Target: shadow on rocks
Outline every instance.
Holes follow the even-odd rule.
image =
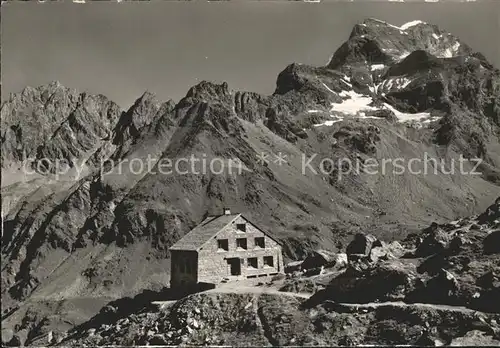
[[[78,336],[92,328],[96,328],[106,324],[114,324],[119,320],[135,313],[139,313],[152,310],[156,306],[151,302],[158,301],[163,301],[178,300],[193,293],[204,290],[197,288],[187,288],[172,289],[166,287],[159,291],[145,290],[134,297],[126,297],[112,301],[102,308],[99,313],[84,323],[72,329],[65,340],[68,340],[75,336]]]

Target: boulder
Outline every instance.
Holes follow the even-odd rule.
[[[307,277],[308,277],[321,274],[323,269],[323,266],[320,267],[312,268],[311,268],[304,271],[303,275]]]
[[[326,250],[315,250],[306,257],[300,266],[302,270],[307,270],[324,266],[325,267],[331,267],[335,265],[336,258],[337,254],[333,252]]]
[[[149,340],[149,344],[155,346],[160,346],[169,345],[170,342],[168,340],[163,334],[156,334]]]
[[[450,242],[449,245],[449,251],[453,254],[459,254],[460,252],[463,248],[463,246],[470,243],[467,239],[460,235],[456,235]]]
[[[416,250],[416,256],[423,257],[429,256],[443,251],[448,248],[451,238],[449,234],[441,229],[437,228],[432,231],[426,236],[424,237],[422,241],[418,246]]]
[[[436,336],[432,334],[427,332],[424,332],[421,337],[417,340],[416,344],[419,346],[443,346],[446,344],[439,338],[433,336]]]
[[[498,227],[498,222],[500,219],[500,197],[497,199],[494,204],[489,207],[486,211],[478,216],[478,223],[482,225],[486,225],[493,226],[497,225]]]
[[[348,262],[348,258],[346,253],[340,253],[336,255],[335,262],[335,267],[338,268],[342,268],[347,266]]]
[[[477,330],[473,330],[466,333],[464,336],[452,339],[449,346],[492,346],[490,347],[500,346],[500,341],[496,339],[492,336],[488,335],[481,331]]]
[[[11,339],[6,345],[7,346],[23,346],[23,344],[22,340],[19,335],[14,335]]]
[[[382,245],[380,241],[378,241],[376,237],[370,234],[366,235],[362,233],[357,233],[352,242],[348,245],[346,249],[346,253],[348,256],[354,254],[359,254],[369,256],[371,249],[375,246],[380,246]]]
[[[285,273],[292,273],[296,271],[300,271],[303,260],[299,261],[294,261],[290,262],[285,265]]]
[[[325,294],[334,301],[342,302],[363,303],[372,302],[378,300],[382,301],[393,300],[401,300],[405,298],[406,293],[412,291],[414,288],[417,277],[416,267],[411,263],[404,263],[398,260],[391,260],[389,261],[381,262],[375,267],[357,272],[345,272],[333,279],[328,285]]]
[[[349,258],[347,268],[345,272],[347,274],[354,276],[360,276],[373,267],[373,266],[368,257],[364,255],[357,254],[353,254],[348,256]]]
[[[500,289],[500,271],[494,270],[492,270],[482,275],[477,281],[477,285],[478,285],[486,289]]]
[[[455,276],[450,272],[446,270],[442,269],[442,272],[437,276],[443,280],[443,282],[447,282],[451,286],[450,290],[453,291],[457,290],[459,287],[458,281],[457,280]]]
[[[406,251],[404,247],[399,243],[399,242],[395,241],[388,244],[382,244],[382,246],[375,247],[371,249],[370,254],[370,260],[373,262],[377,262],[380,260],[388,260],[400,258],[404,255]]]
[[[495,254],[500,253],[500,230],[496,230],[488,234],[488,236],[484,239],[483,244],[483,249],[486,254]]]
[[[452,305],[459,304],[458,293],[460,289],[459,282],[453,274],[447,270],[441,269],[436,276],[421,284],[407,296],[406,300],[409,302],[417,302],[441,304],[450,304]]]
[[[3,346],[12,340],[14,336],[14,333],[12,329],[4,328],[2,328],[1,332],[2,346]]]

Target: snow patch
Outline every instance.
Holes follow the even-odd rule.
[[[410,53],[411,52],[406,52],[402,54],[398,57],[398,60],[402,60],[407,57]]]
[[[380,20],[376,18],[369,18],[372,20],[377,22],[382,23],[395,29],[396,29],[400,30],[401,28],[384,21]],[[378,24],[377,25],[378,27]]]
[[[330,92],[336,94],[335,92],[324,83],[322,83],[325,88]]]
[[[399,79],[400,85],[397,87],[403,89],[407,87],[407,86],[413,81],[405,77],[400,80]]]
[[[385,65],[383,64],[375,64],[371,65],[371,71],[373,71],[380,70],[385,68]]]
[[[314,127],[325,126],[331,126],[335,123],[339,122],[343,120],[342,118],[338,118],[337,120],[329,120],[324,122],[320,124],[315,124]]]
[[[441,117],[431,117],[430,112],[410,113],[402,112],[385,102],[382,107],[378,107],[372,106],[373,100],[371,96],[358,93],[353,90],[344,90],[337,94],[344,99],[339,103],[331,103],[330,115],[333,119],[325,121],[319,124],[315,124],[314,127],[325,126],[329,126],[346,119],[380,119],[380,117],[372,116],[367,116],[367,112],[382,110],[388,110],[392,111],[400,124],[401,123],[418,121],[422,123],[419,125],[430,123],[439,120]],[[407,77],[398,77],[385,80],[369,89],[375,93],[382,88],[389,90],[392,88],[400,89],[405,88],[413,81]],[[306,111],[309,113],[318,113],[323,111],[314,109]],[[334,93],[329,87],[323,84],[328,90]]]
[[[393,89],[403,89],[407,87],[412,81],[412,80],[406,77],[399,77],[395,78],[391,78],[384,80],[378,84],[368,88],[374,93],[378,93],[376,92],[384,90],[389,91]]]
[[[435,116],[431,117],[430,118],[423,121],[421,122],[425,124],[433,122],[438,121],[442,118],[441,117]]]
[[[352,88],[352,84],[348,82],[343,79],[340,79],[340,81],[344,82],[348,87],[349,85],[349,88]]]
[[[461,43],[457,42],[450,48],[447,48],[442,54],[442,58],[451,58],[457,54],[459,47],[460,49],[460,44]]]
[[[349,98],[342,101],[342,103],[332,103],[332,107],[331,112],[338,112],[348,114],[356,114],[362,111],[376,110],[377,109],[368,105],[372,102],[372,98],[368,96],[360,94],[356,92],[351,90],[352,91],[341,91],[340,96]]]
[[[404,24],[400,27],[401,30],[405,30],[411,27],[415,26],[419,24],[424,24],[426,23],[420,20],[413,20],[415,21],[411,21]]]
[[[408,113],[401,112],[396,109],[388,103],[384,103],[385,108],[389,109],[390,111],[394,112],[395,115],[399,122],[420,121],[431,118],[430,113],[425,112],[412,114]]]

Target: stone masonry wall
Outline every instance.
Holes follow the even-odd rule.
[[[236,257],[244,260],[241,265],[241,276],[244,277],[255,275],[280,273],[284,273],[283,259],[282,255],[281,246],[247,221],[240,216],[229,226],[222,230],[202,247],[199,251],[198,258],[198,281],[218,283],[224,278],[230,276],[230,266],[226,259]],[[247,250],[239,249],[236,248],[236,238],[247,238]],[[273,256],[274,267],[263,267],[263,256]],[[218,249],[218,239],[228,239],[228,252]],[[254,237],[265,237],[265,248],[255,247]],[[257,256],[258,264],[257,269],[248,267],[248,258]],[[246,223],[246,232],[237,231],[236,225]]]
[[[181,251],[175,250],[171,252],[171,275],[170,286],[173,287],[189,284],[196,284],[198,276],[197,272],[198,258],[196,251]],[[192,272],[187,272],[188,269]]]

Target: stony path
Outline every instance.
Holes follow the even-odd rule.
[[[166,301],[156,301],[150,302],[154,305],[157,305],[159,309],[164,309],[172,305],[178,301],[179,300],[170,300]]]
[[[298,297],[306,299],[310,298],[313,295],[309,293],[283,292],[282,292],[274,288],[262,287],[242,286],[237,284],[233,286],[225,286],[218,288],[212,289],[205,292],[210,293],[225,293],[248,294],[271,294],[289,296]]]
[[[327,300],[325,303],[328,303],[335,307],[336,306],[340,308],[365,309],[373,309],[381,307],[389,306],[396,307],[406,307],[428,309],[433,309],[453,312],[468,313],[472,314],[478,311],[465,307],[461,306],[443,305],[439,304],[419,303],[407,303],[400,301],[396,301],[365,303],[341,303]]]
[[[432,309],[455,312],[472,314],[478,311],[462,306],[456,306],[439,304],[421,303],[407,303],[400,301],[395,301],[363,303],[348,303],[336,302],[328,300],[324,302],[327,303],[331,306],[341,309],[360,310],[364,309],[373,310],[373,309],[387,306],[398,307],[406,307],[428,309]],[[309,293],[283,292],[277,289],[263,286],[254,286],[238,283],[228,283],[213,289],[205,291],[205,293],[222,293],[245,294],[253,294],[257,295],[270,294],[276,295],[298,297],[296,298],[306,299],[310,298],[313,294]],[[167,307],[176,302],[176,300],[171,300],[169,301],[156,301],[152,303],[164,308]]]

